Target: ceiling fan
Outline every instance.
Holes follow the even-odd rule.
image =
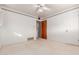
[[[36,7],[36,11],[37,13],[42,12],[45,10],[45,11],[49,11],[50,9],[44,4],[36,4],[35,7]]]
[[[45,21],[40,17],[39,13],[40,15],[43,11],[44,14],[44,11],[50,11],[50,9],[44,4],[37,4],[33,6],[36,8],[35,12],[36,12],[38,16],[38,20],[36,21]]]

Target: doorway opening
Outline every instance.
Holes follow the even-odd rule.
[[[46,40],[47,38],[47,20],[43,20],[45,21],[36,21],[37,29],[37,38],[41,38]]]

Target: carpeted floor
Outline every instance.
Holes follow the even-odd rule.
[[[34,55],[41,55],[39,54],[44,55],[48,55],[52,54],[53,55],[57,54],[57,55],[61,54],[65,55],[63,54],[79,54],[79,46],[66,44],[61,42],[51,40],[47,40],[42,39],[38,40],[32,40],[18,43],[9,45],[2,46],[2,48],[0,50],[0,55],[29,55],[27,54]]]

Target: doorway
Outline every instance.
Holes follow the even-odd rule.
[[[38,35],[37,33],[37,38],[40,38],[47,39],[47,20],[42,21],[41,22],[39,21],[35,22],[37,23],[37,31]]]

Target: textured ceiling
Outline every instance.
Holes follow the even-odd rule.
[[[36,17],[40,16],[42,18],[48,17],[49,16],[54,15],[59,12],[61,12],[67,9],[78,6],[79,5],[73,4],[45,4],[45,6],[51,10],[48,11],[44,10],[43,12],[37,13],[36,10],[35,4],[4,4],[4,6],[5,6],[12,9],[16,10],[25,14],[28,14],[34,17]]]

